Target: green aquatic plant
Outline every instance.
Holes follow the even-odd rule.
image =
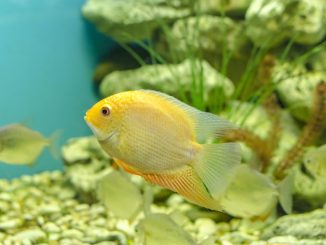
[[[275,177],[280,179],[283,178],[287,170],[291,168],[296,162],[299,157],[303,154],[303,148],[312,144],[320,135],[326,126],[326,83],[322,81],[317,86],[315,89],[314,98],[314,102],[310,118],[307,123],[303,129],[301,134],[297,142],[285,156],[279,164],[275,172]]]

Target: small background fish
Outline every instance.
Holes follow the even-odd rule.
[[[56,133],[48,139],[38,132],[31,129],[23,125],[19,124],[12,124],[0,128],[0,161],[5,163],[12,164],[25,164],[29,165],[34,163],[39,156],[41,154],[45,147],[50,146],[50,149],[53,154],[56,155],[53,143],[58,136],[58,134]]]

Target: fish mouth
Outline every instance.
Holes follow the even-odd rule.
[[[108,141],[114,136],[117,134],[117,130],[115,130],[109,134],[106,138],[98,140],[101,142],[105,142]]]

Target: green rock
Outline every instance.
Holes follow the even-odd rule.
[[[252,245],[264,245],[268,244],[275,245],[324,245],[326,244],[324,239],[298,239],[292,236],[277,236],[265,241],[254,241],[249,244]]]
[[[226,0],[228,1],[222,0],[197,0],[197,4],[196,6],[199,10],[200,12],[217,13],[225,12],[229,14],[244,15],[246,10],[249,6],[252,1],[253,0]]]
[[[293,116],[302,121],[308,121],[309,117],[310,116],[314,98],[313,94],[316,86],[319,82],[325,79],[326,75],[325,65],[326,59],[326,50],[324,50],[315,55],[310,58],[303,61],[294,63],[289,61],[277,64],[274,69],[273,80],[277,85],[276,90],[282,102]]]
[[[273,46],[287,39],[292,39],[298,43],[308,45],[315,44],[322,40],[326,33],[326,2],[323,0],[254,0],[250,6],[246,13],[247,35],[257,46]]]
[[[170,60],[182,60],[189,57],[195,56],[203,57],[215,66],[218,66],[222,59],[222,54],[231,53],[233,58],[243,58],[248,56],[250,51],[250,45],[249,40],[246,35],[243,22],[234,20],[230,18],[216,16],[204,15],[202,16],[194,16],[178,20],[177,20],[169,30],[161,33],[159,39],[156,43],[156,50],[163,56]]]
[[[294,237],[299,240],[305,239],[310,240],[315,240],[317,242],[312,244],[326,244],[326,209],[319,209],[309,213],[299,214],[293,214],[284,216],[280,218],[273,224],[262,231],[261,239],[266,240],[270,239],[277,236],[290,236]],[[318,243],[322,241],[324,243]]]
[[[147,65],[137,69],[126,71],[116,71],[111,73],[105,77],[100,87],[101,95],[105,97],[116,93],[128,90],[146,89],[150,89],[162,91],[171,95],[179,96],[181,86],[186,93],[190,92],[194,76],[198,84],[201,76],[201,74],[205,90],[204,99],[208,100],[210,96],[209,95],[214,89],[219,88],[225,97],[229,97],[234,91],[234,86],[230,80],[220,74],[205,61],[193,60],[186,60],[179,64]]]
[[[167,24],[169,22],[179,18],[183,18],[191,14],[189,6],[191,2],[188,0],[177,0],[173,1],[163,0],[126,0],[122,1],[112,0],[88,0],[82,10],[85,17],[96,25],[98,29],[121,42],[127,42],[149,38],[154,30],[160,26]]]
[[[295,174],[294,184],[295,190],[294,196],[295,204],[295,208],[302,211],[306,210],[310,210],[314,208],[319,208],[323,206],[326,202],[326,144],[318,148],[312,148],[308,149],[303,158],[303,161],[300,166],[296,168],[294,172]]]

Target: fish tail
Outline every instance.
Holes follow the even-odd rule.
[[[62,131],[58,130],[53,133],[52,133],[48,139],[48,143],[49,143],[48,147],[51,154],[55,159],[58,159],[60,155],[60,152],[57,146],[57,142],[62,134]]]
[[[289,214],[292,212],[293,201],[292,197],[294,186],[294,174],[292,173],[286,177],[278,184],[277,188],[279,195],[279,201],[281,206],[286,213]]]
[[[236,168],[235,167],[239,165],[241,160],[241,152],[239,144],[235,143],[223,143],[219,144],[203,144],[201,149],[196,159],[193,163],[193,166],[196,172],[211,195],[214,199],[218,199],[224,192],[228,186],[234,174]]]

